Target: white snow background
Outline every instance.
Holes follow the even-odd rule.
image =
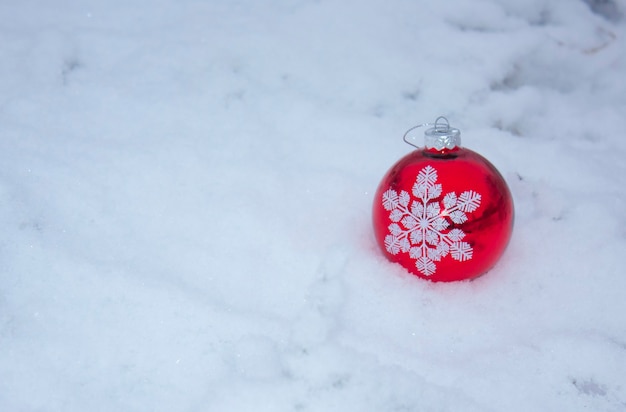
[[[436,2],[401,0],[345,1],[269,0],[48,1],[20,0],[0,3],[0,411],[626,411],[626,61],[626,2],[622,0],[460,0]],[[509,247],[495,268],[476,281],[445,284],[426,282],[385,260],[374,241],[370,218],[374,190],[389,167],[412,149],[401,140],[405,129],[444,114],[462,132],[463,144],[489,158],[508,180],[516,206],[515,228]]]

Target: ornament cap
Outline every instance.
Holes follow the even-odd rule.
[[[424,133],[424,138],[425,148],[430,151],[434,150],[439,152],[452,150],[460,147],[461,143],[460,130],[456,128],[451,127],[447,118],[443,116],[439,116],[435,121],[435,123],[426,123],[412,127],[404,134],[403,139],[405,142],[419,149],[419,145],[415,143],[415,139],[408,137],[409,133],[414,130],[421,127],[430,126]]]
[[[424,134],[425,138],[425,145],[427,149],[435,149],[439,151],[446,149],[450,150],[461,146],[460,130],[456,128],[451,127],[446,117],[441,116],[436,119],[433,127],[426,130]]]

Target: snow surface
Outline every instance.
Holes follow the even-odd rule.
[[[626,161],[626,2],[622,0],[460,0],[436,2],[405,0],[347,1],[271,0],[44,1],[19,0],[0,5],[0,411],[626,411]],[[507,251],[493,271],[473,282],[437,284],[421,280],[385,260],[374,241],[370,219],[373,192],[389,166],[412,149],[400,139],[406,128],[446,115],[463,133],[463,144],[489,158],[508,180],[516,205],[516,226]]]

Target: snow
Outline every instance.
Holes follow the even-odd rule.
[[[626,409],[626,280],[622,259],[626,250],[626,80],[626,4],[623,0],[551,1],[480,0],[426,1],[195,0],[52,2],[27,0],[0,4],[0,411],[494,411],[565,410],[621,411]],[[490,159],[507,179],[515,200],[516,220],[512,241],[496,268],[474,282],[431,284],[386,261],[374,241],[370,218],[373,193],[388,167],[412,149],[401,140],[404,130],[444,115],[462,131],[463,144]]]

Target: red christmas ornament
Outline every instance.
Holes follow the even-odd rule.
[[[403,137],[406,142],[418,148],[401,159],[386,173],[375,194],[373,209],[373,222],[376,239],[384,254],[390,261],[399,263],[415,275],[433,281],[454,281],[471,279],[483,274],[493,267],[504,251],[511,236],[514,214],[513,202],[509,188],[501,175],[489,161],[477,153],[460,146],[460,129],[452,128],[444,117],[439,117],[434,124],[426,124],[414,127],[433,126],[425,131],[425,147],[420,148],[407,140],[408,131]]]

